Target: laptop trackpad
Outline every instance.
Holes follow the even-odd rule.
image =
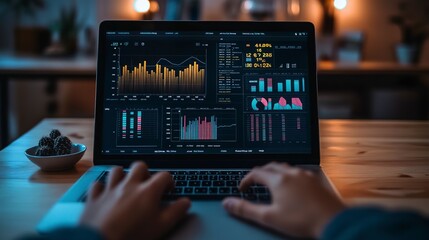
[[[170,239],[217,239],[284,239],[284,237],[265,229],[259,227],[251,223],[234,218],[225,211],[220,201],[193,201],[190,211],[190,215],[184,223],[179,225],[177,229],[171,234]]]
[[[203,239],[207,240],[214,239],[218,240],[235,239],[286,239],[275,233],[245,221],[232,217],[224,210],[220,201],[193,201],[192,206],[189,212],[189,217],[174,230],[167,239]],[[71,226],[76,226],[85,204],[80,203],[59,203],[52,208],[37,227],[39,232],[44,233],[52,230],[58,227]]]

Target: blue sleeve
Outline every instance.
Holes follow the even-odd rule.
[[[45,233],[41,235],[29,235],[19,238],[19,240],[83,240],[81,239],[90,240],[103,240],[104,238],[99,232],[92,228],[85,226],[77,226],[79,227],[74,227],[60,228],[47,233]]]
[[[321,239],[325,240],[335,240],[339,239],[344,240],[369,239],[377,239],[407,240],[411,239],[415,240],[424,239],[429,239],[429,219],[428,219],[417,213],[408,211],[388,211],[373,207],[354,207],[346,210],[338,214],[327,226],[322,234]]]

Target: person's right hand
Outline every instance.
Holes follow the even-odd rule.
[[[109,174],[106,187],[96,182],[90,191],[84,212],[80,221],[81,224],[88,225],[100,231],[108,240],[123,239],[157,239],[163,236],[175,226],[179,221],[185,217],[190,205],[190,199],[183,198],[165,205],[161,204],[161,200],[163,193],[174,188],[174,182],[171,175],[166,172],[161,172],[150,176],[146,164],[139,162],[135,162],[127,176],[125,176],[122,169],[118,167],[112,169]]]
[[[237,198],[226,198],[223,202],[225,209],[231,214],[257,223],[264,226],[275,230],[286,235],[301,237],[319,237],[326,225],[334,215],[345,209],[344,205],[333,192],[328,190],[322,183],[320,178],[313,172],[290,166],[286,164],[275,163],[271,163],[261,167],[254,168],[241,182],[239,189],[243,191],[250,186],[255,183],[266,185],[270,189],[272,200],[272,204],[257,204]]]

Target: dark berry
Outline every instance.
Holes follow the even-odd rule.
[[[61,134],[59,130],[55,129],[54,129],[50,132],[49,137],[54,140],[58,137],[62,135]]]
[[[67,148],[66,148],[63,146],[59,147],[56,149],[56,154],[59,155],[63,155],[70,154],[71,152],[71,150]]]
[[[35,154],[38,156],[50,156],[55,155],[55,152],[51,147],[47,146],[42,146],[38,148],[37,149]]]
[[[70,139],[65,136],[60,136],[56,138],[54,144],[54,149],[57,155],[71,154],[71,148],[72,144],[70,140]]]
[[[54,140],[52,138],[45,136],[43,137],[39,140],[39,144],[38,145],[39,147],[46,146],[50,147],[52,150],[54,147]]]
[[[71,143],[72,145],[71,141],[68,137],[64,136],[59,136],[59,137],[55,139],[54,144],[55,147],[62,145],[67,146],[65,147],[71,148]]]

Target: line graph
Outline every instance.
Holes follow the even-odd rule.
[[[183,61],[179,63],[174,63],[169,60],[166,58],[161,58],[157,61],[155,65],[158,64],[160,64],[163,60],[167,62],[171,65],[176,66],[181,66],[185,64],[186,65],[185,63],[189,60],[193,59],[197,62],[198,62],[203,65],[205,66],[206,63],[198,58],[194,56],[191,56],[189,57]]]

